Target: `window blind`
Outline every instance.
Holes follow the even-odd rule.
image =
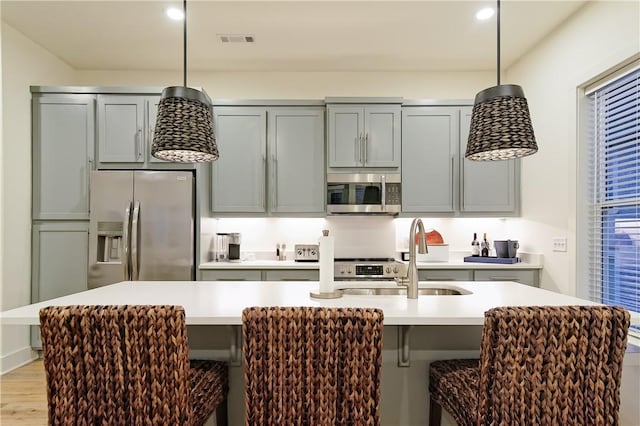
[[[600,87],[588,95],[591,115],[590,172],[589,178],[590,198],[589,235],[590,297],[594,300],[605,304],[622,306],[631,311],[640,312],[640,70],[636,69]],[[634,327],[634,333],[640,333],[640,327]]]

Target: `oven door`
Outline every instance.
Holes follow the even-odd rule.
[[[389,214],[394,215],[400,212],[401,202],[400,174],[328,174],[327,179],[327,213],[332,214]]]

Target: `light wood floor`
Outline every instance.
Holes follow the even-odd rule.
[[[0,377],[0,424],[4,425],[29,426],[47,425],[47,410],[46,383],[43,360],[37,360],[29,364],[6,374]]]

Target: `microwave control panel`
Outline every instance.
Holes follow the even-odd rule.
[[[386,183],[385,199],[386,197],[385,203],[392,205],[401,205],[401,183]]]

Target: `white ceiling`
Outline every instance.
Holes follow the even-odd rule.
[[[443,71],[493,70],[496,65],[496,18],[481,22],[474,20],[475,11],[485,6],[494,6],[495,2],[482,0],[456,1],[206,1],[190,0],[188,4],[188,70],[357,71]],[[181,7],[182,1],[15,1],[1,0],[1,16],[3,20],[75,68],[85,70],[182,70],[182,22],[170,21],[163,12],[170,5]],[[540,1],[502,0],[502,68],[515,61],[583,5],[585,1],[571,0]],[[221,44],[216,34],[249,34],[255,37],[255,44]]]

